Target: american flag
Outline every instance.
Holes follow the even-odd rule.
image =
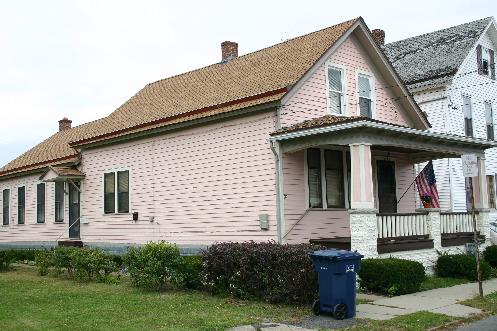
[[[436,180],[432,161],[429,161],[428,163],[418,175],[415,180],[421,200],[424,194],[428,194],[432,196],[432,204],[434,208],[440,208],[439,201],[439,196],[436,184]]]

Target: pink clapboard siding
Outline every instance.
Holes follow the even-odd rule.
[[[83,171],[86,175],[83,188],[82,217],[90,223],[82,226],[82,237],[85,242],[142,243],[153,240],[164,240],[180,244],[209,244],[217,241],[276,240],[276,220],[275,165],[274,156],[267,141],[268,134],[274,130],[274,113],[266,113],[180,131],[160,136],[83,152]],[[130,190],[131,212],[139,212],[139,222],[131,222],[131,214],[117,215],[103,215],[103,174],[108,171],[127,168],[130,172]],[[270,230],[260,230],[259,214],[269,214]],[[155,217],[155,222],[150,222],[148,217]]]
[[[13,242],[56,242],[57,238],[63,239],[67,239],[68,235],[68,218],[67,195],[65,198],[65,214],[63,223],[55,223],[54,183],[46,183],[46,190],[45,223],[37,223],[36,215],[37,191],[36,185],[40,183],[39,178],[41,174],[36,174],[5,180],[0,182],[0,206],[2,206],[3,198],[1,193],[5,189],[10,189],[10,225],[0,225],[0,243]],[[25,209],[25,224],[18,224],[18,187],[26,186]],[[0,210],[0,224],[3,217],[3,210]]]
[[[387,85],[380,72],[370,59],[366,52],[355,37],[351,35],[344,42],[329,58],[303,85],[287,102],[280,110],[281,115],[280,120],[282,126],[285,127],[306,120],[323,116],[329,114],[327,109],[326,78],[325,70],[327,63],[334,64],[345,69],[346,77],[345,106],[345,116],[351,116],[358,115],[357,78],[358,73],[368,73],[374,75],[374,95],[375,119],[401,125],[412,126],[400,105],[395,102],[396,97],[389,88],[385,88]]]

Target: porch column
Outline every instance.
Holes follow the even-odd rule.
[[[373,181],[371,157],[371,144],[350,144],[351,166],[351,209],[374,209]]]
[[[371,156],[371,144],[360,143],[362,144],[350,144],[351,166],[351,192],[350,221],[351,243],[351,249],[356,250],[367,258],[378,256],[377,247],[377,241],[378,235],[376,210],[374,207],[373,182]]]
[[[477,219],[477,229],[480,233],[480,234],[485,236],[485,244],[481,245],[484,246],[489,243],[489,238],[490,234],[489,229],[489,211],[488,190],[486,176],[485,163],[485,159],[484,155],[482,155],[477,157],[478,175],[477,177],[473,177],[472,180],[475,208],[478,212]]]
[[[482,209],[488,209],[489,205],[488,204],[488,198],[486,177],[485,164],[485,160],[484,156],[478,156],[477,159],[478,172],[478,176],[472,178],[473,191],[474,195],[475,209],[479,210]]]

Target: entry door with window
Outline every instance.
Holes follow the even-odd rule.
[[[397,213],[396,185],[395,174],[395,163],[391,161],[387,161],[379,160],[377,163],[377,172],[378,194],[378,204],[380,213]]]
[[[80,184],[78,183],[69,183],[69,239],[80,239],[80,190],[79,192]]]

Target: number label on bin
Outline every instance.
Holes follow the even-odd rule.
[[[346,265],[346,272],[355,272],[355,265],[353,264],[351,265]]]

